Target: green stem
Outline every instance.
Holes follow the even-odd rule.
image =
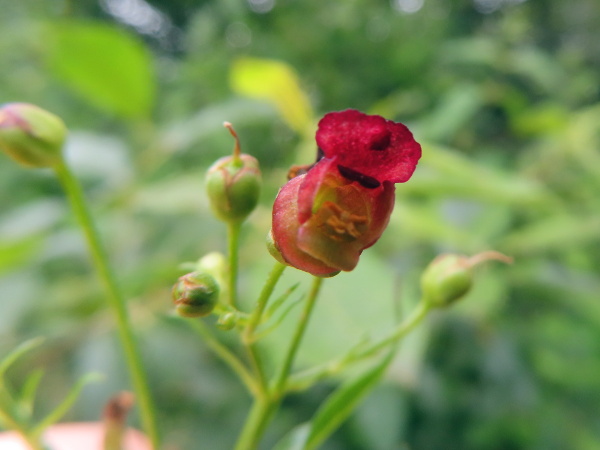
[[[14,404],[14,402],[12,398],[6,390],[4,386],[0,386],[0,420],[6,427],[11,429],[18,433],[26,443],[27,443],[31,450],[44,450],[44,448],[37,437],[28,431],[27,427],[20,420],[16,418],[9,412],[10,406]]]
[[[228,236],[228,249],[229,267],[228,276],[229,303],[232,307],[236,307],[237,303],[237,287],[238,271],[239,239],[241,227],[241,223],[237,222],[230,222],[227,224]]]
[[[203,338],[212,351],[226,363],[238,376],[247,388],[251,394],[255,396],[259,395],[259,389],[257,384],[248,370],[236,356],[212,334],[206,325],[200,321],[194,320],[186,320]]]
[[[81,187],[76,179],[65,163],[61,161],[54,169],[68,196],[75,214],[84,232],[88,247],[96,270],[106,289],[108,303],[115,316],[119,337],[131,378],[137,401],[140,406],[140,414],[143,427],[156,450],[159,446],[159,439],[155,413],[145,373],[142,365],[140,353],[131,326],[123,297],[118,287],[114,276],[109,266],[108,261],[90,213],[87,207]]]
[[[314,277],[311,289],[290,344],[285,358],[275,379],[272,392],[275,397],[281,397],[295,358],[299,346],[307,326],[322,284],[324,278]]]
[[[262,316],[268,302],[278,282],[287,266],[280,263],[276,262],[267,279],[258,298],[257,303],[251,315],[248,323],[242,335],[242,340],[247,349],[250,361],[260,385],[261,396],[266,396],[268,388],[265,374],[256,343],[255,335],[255,331],[261,321]]]
[[[286,387],[286,391],[300,391],[308,388],[326,377],[336,375],[345,369],[351,364],[369,357],[377,353],[392,344],[396,344],[419,324],[425,317],[430,309],[426,302],[421,301],[417,307],[412,311],[410,315],[393,329],[385,336],[378,341],[361,349],[352,349],[345,355],[333,361],[320,366],[315,367],[294,375]]]
[[[256,399],[236,445],[235,450],[251,450],[256,449],[271,418],[279,406],[284,392],[284,388],[298,349],[305,332],[307,326],[322,284],[323,279],[315,277],[309,294],[293,335],[285,357],[279,370],[274,378],[273,387],[267,397]]]
[[[235,450],[253,450],[257,448],[264,432],[269,419],[274,411],[275,405],[269,398],[257,398],[254,402],[235,447]]]
[[[355,355],[352,360],[362,359],[370,356],[380,351],[389,345],[397,342],[404,337],[411,331],[425,318],[431,307],[429,302],[421,300],[418,305],[409,316],[383,338],[374,344]]]

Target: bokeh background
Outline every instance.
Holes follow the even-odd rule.
[[[71,130],[66,155],[84,186],[126,295],[147,364],[166,445],[173,449],[229,449],[250,403],[241,386],[187,325],[171,317],[170,286],[183,271],[180,264],[225,248],[225,231],[209,213],[203,191],[204,170],[213,160],[230,152],[233,142],[221,122],[232,121],[241,137],[243,149],[261,160],[265,181],[260,205],[243,233],[241,288],[249,302],[272,264],[263,246],[272,202],[289,166],[314,159],[314,124],[325,112],[352,107],[406,123],[423,145],[424,155],[412,180],[398,187],[397,205],[390,227],[378,244],[364,255],[357,271],[328,281],[300,357],[302,366],[325,360],[363,338],[391,327],[394,307],[417,301],[419,272],[437,253],[449,251],[469,254],[493,248],[516,258],[512,267],[490,264],[477,273],[477,287],[457,306],[434,314],[404,345],[387,378],[323,447],[327,449],[597,450],[600,446],[600,5],[596,0],[245,0],[0,0],[0,103],[27,100],[62,116]],[[56,405],[80,376],[93,370],[107,374],[103,382],[88,386],[66,420],[95,420],[108,396],[128,385],[112,321],[69,207],[54,175],[44,170],[25,170],[0,154],[0,356],[32,336],[46,336],[44,344],[9,372],[16,388],[32,370],[46,370],[38,403],[40,416]],[[295,424],[306,420],[338,381],[331,381],[287,400],[264,442],[267,449]],[[298,282],[305,293],[308,277],[291,269],[281,285]],[[276,358],[283,335],[273,335],[264,350]]]

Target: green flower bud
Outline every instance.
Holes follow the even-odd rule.
[[[231,312],[227,312],[219,317],[217,324],[218,327],[226,331],[230,330],[234,328],[237,322],[237,317],[235,313]]]
[[[211,207],[215,215],[221,220],[227,222],[242,222],[255,208],[258,202],[261,185],[261,176],[258,161],[252,156],[240,153],[239,139],[230,123],[225,122],[224,126],[228,128],[236,141],[233,155],[221,158],[214,163],[207,172],[206,187]]]
[[[461,255],[449,254],[443,254],[434,259],[425,270],[421,278],[421,285],[424,301],[428,303],[433,307],[445,307],[455,302],[468,293],[473,283],[473,267],[485,261],[493,259],[507,263],[511,263],[512,259],[497,252],[492,251],[488,251],[469,257]]]
[[[216,305],[219,297],[219,287],[215,280],[211,275],[201,272],[192,272],[179,278],[178,282],[174,285],[172,293],[177,314],[184,317],[201,317],[210,314]]]
[[[3,105],[0,109],[0,148],[19,163],[27,167],[50,167],[59,163],[62,158],[62,148],[67,134],[67,130],[62,120],[57,116],[34,105],[25,103],[10,103]]]
[[[193,270],[206,273],[214,277],[218,284],[223,285],[226,281],[228,263],[225,255],[219,252],[211,252],[198,259]]]

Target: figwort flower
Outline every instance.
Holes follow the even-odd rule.
[[[363,250],[371,246],[379,239],[389,220],[394,204],[395,183],[404,182],[410,178],[421,155],[421,147],[414,139],[410,131],[402,124],[389,121],[379,116],[369,116],[354,109],[326,114],[319,123],[316,139],[322,158],[304,174],[294,177],[280,190],[273,208],[272,238],[276,248],[285,262],[292,266],[318,276],[332,276],[342,270],[349,271],[355,267]]]

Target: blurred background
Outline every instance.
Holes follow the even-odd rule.
[[[332,2],[317,0],[0,0],[0,102],[30,101],[61,116],[71,129],[66,154],[84,187],[130,307],[149,372],[166,446],[173,449],[229,449],[243,421],[250,402],[242,387],[186,324],[171,317],[170,286],[184,272],[180,264],[225,248],[225,230],[209,213],[202,188],[206,166],[232,150],[233,141],[221,122],[232,121],[242,140],[242,149],[260,159],[265,181],[261,204],[245,228],[241,253],[243,297],[250,303],[272,264],[263,243],[270,224],[270,207],[290,165],[313,160],[315,122],[327,111],[354,108],[406,123],[423,146],[423,157],[412,180],[397,187],[397,205],[389,228],[377,245],[364,254],[357,271],[328,280],[300,357],[301,366],[321,362],[343,351],[351,343],[390,328],[397,303],[409,308],[418,298],[419,271],[439,252],[473,253],[494,248],[515,258],[513,266],[490,264],[478,271],[476,288],[456,307],[435,313],[403,346],[386,379],[323,447],[327,449],[596,450],[600,446],[600,4],[594,0],[351,0]],[[15,387],[33,370],[46,370],[38,406],[40,416],[58,403],[81,375],[95,370],[106,374],[105,381],[87,387],[66,420],[95,420],[108,396],[129,385],[112,321],[79,231],[55,176],[44,170],[26,170],[0,154],[0,356],[32,336],[46,336],[45,343],[10,371]],[[267,436],[264,448],[269,448],[292,426],[308,419],[337,381],[331,381],[287,400]],[[310,277],[290,269],[282,281],[283,288],[299,280],[304,293]],[[276,358],[286,327],[266,342],[265,353]]]

